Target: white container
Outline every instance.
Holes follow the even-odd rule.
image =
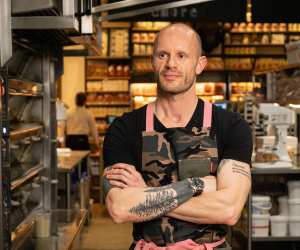
[[[289,212],[288,205],[288,196],[282,196],[278,198],[279,210],[279,214],[283,216],[288,216]]]
[[[252,198],[252,214],[269,214],[269,211],[271,208],[272,207],[271,200],[270,196],[257,195],[253,195]]]
[[[252,214],[252,236],[257,237],[267,237],[269,234],[269,223],[270,215],[268,214]]]
[[[288,200],[289,210],[289,216],[300,216],[300,200],[299,198],[297,199],[290,199]]]
[[[48,213],[42,213],[44,214],[40,214],[36,217],[35,224],[35,236],[38,238],[42,238],[49,237],[50,235],[50,214]]]
[[[288,186],[289,198],[290,199],[300,199],[300,182],[299,180],[297,181],[288,181],[287,186]]]
[[[289,235],[292,236],[300,236],[300,216],[290,216],[289,219]]]
[[[287,236],[288,222],[288,218],[287,216],[275,215],[277,216],[272,216],[270,217],[271,225],[271,235],[274,236]]]

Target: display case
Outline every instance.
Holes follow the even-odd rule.
[[[262,84],[258,82],[232,82],[231,81],[229,90],[230,92],[230,101],[233,102],[243,102],[245,101],[245,97],[249,96],[258,97],[262,96],[261,89],[262,91]]]

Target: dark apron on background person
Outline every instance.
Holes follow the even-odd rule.
[[[215,176],[218,162],[218,154],[216,136],[211,136],[212,110],[212,104],[204,101],[204,111],[202,128],[193,127],[192,131],[188,131],[184,128],[169,128],[164,132],[156,132],[154,129],[154,120],[153,103],[147,105],[146,114],[146,130],[142,134],[142,142],[143,144],[141,173],[147,185],[153,187],[157,187],[167,185],[192,176],[198,176],[202,177],[211,174]],[[199,244],[219,241],[223,239],[226,234],[226,226],[222,225],[207,225],[191,223],[166,216],[161,217],[153,220],[140,223],[134,223],[134,231],[133,229],[134,243],[130,249],[134,249],[135,244],[140,240],[146,242],[152,242],[157,246],[162,246],[171,245],[177,242],[190,239]],[[226,249],[226,242],[219,246]]]
[[[71,134],[73,135],[66,135],[66,147],[67,147],[73,150],[81,150],[85,151],[86,150],[90,150],[90,146],[88,138],[88,135],[82,134],[75,135]],[[81,163],[81,170],[82,174],[87,176],[88,171],[87,166],[87,158],[84,158]],[[71,176],[72,177],[72,181],[77,182],[79,179],[79,175],[78,177],[77,171],[74,171]]]

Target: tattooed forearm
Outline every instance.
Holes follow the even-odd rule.
[[[157,217],[161,217],[162,215],[166,214],[173,209],[177,207],[191,198],[196,195],[199,195],[202,191],[204,187],[203,182],[199,177],[193,177],[188,179],[165,186],[161,187],[156,187],[148,188],[144,191],[146,194],[144,201],[129,209],[129,212],[144,218],[146,220],[152,219]]]
[[[156,192],[151,190],[151,194],[147,194],[144,202],[130,209],[129,212],[133,214],[136,214],[141,217],[147,217],[155,215],[159,217],[167,213],[174,208],[178,207],[178,201],[173,197],[175,196],[173,191],[172,189],[166,190],[168,189]]]
[[[240,174],[245,176],[246,177],[250,179],[251,177],[250,172],[245,169],[248,168],[248,167],[241,165],[235,162],[233,164],[233,169],[232,167],[233,173],[235,173]]]
[[[243,175],[248,178],[251,179],[251,175],[249,170],[249,166],[245,163],[244,163],[237,161],[229,159],[223,159],[220,163],[218,167],[218,174],[219,174],[222,168],[225,164],[230,164],[232,167],[232,172],[236,174],[240,174]]]

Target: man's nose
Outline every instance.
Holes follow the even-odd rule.
[[[176,67],[176,60],[174,56],[170,55],[167,61],[166,67],[167,66],[168,68],[172,68]]]

